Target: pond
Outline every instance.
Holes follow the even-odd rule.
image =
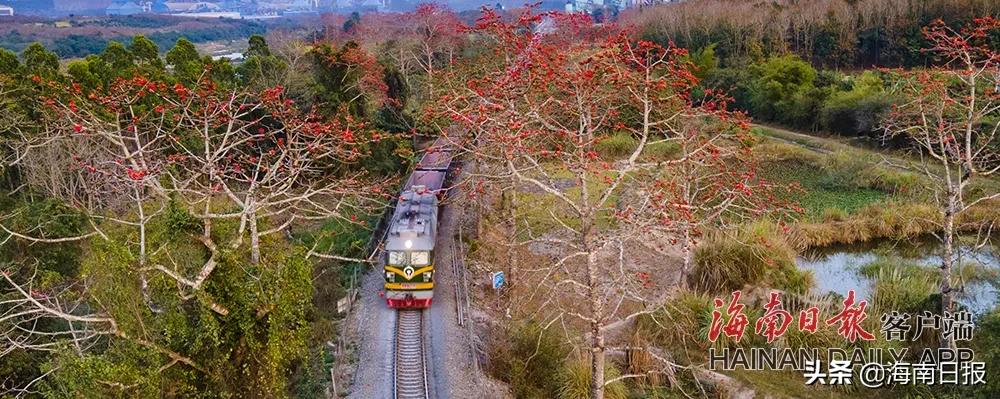
[[[822,295],[831,292],[844,295],[853,288],[860,298],[871,298],[873,281],[863,270],[866,266],[887,258],[890,262],[903,263],[925,267],[930,272],[936,272],[940,263],[940,242],[932,238],[925,238],[907,242],[886,240],[856,245],[827,247],[808,250],[796,260],[800,268],[811,271],[815,278],[815,292]],[[997,305],[998,283],[997,275],[1000,271],[1000,252],[994,247],[986,246],[975,251],[970,251],[971,246],[964,246],[962,263],[975,266],[980,270],[979,277],[966,281],[965,291],[958,295],[958,302],[977,314],[982,314]]]

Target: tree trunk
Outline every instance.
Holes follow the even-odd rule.
[[[518,258],[515,250],[517,241],[517,224],[516,215],[517,203],[516,190],[511,189],[509,193],[508,201],[505,201],[505,210],[507,218],[506,222],[510,230],[509,231],[508,243],[512,243],[508,247],[507,255],[508,261],[508,270],[506,278],[508,287],[513,287],[515,281],[514,277],[515,271],[518,267]],[[508,191],[506,189],[502,195],[507,196]],[[517,183],[510,183],[513,185]]]
[[[258,264],[260,260],[260,251],[259,234],[258,230],[257,221],[254,216],[249,222],[250,223],[251,245],[251,260],[252,264]]]
[[[954,293],[951,283],[951,278],[955,251],[954,244],[955,219],[958,199],[957,198],[958,194],[955,190],[950,189],[948,195],[947,203],[944,217],[943,246],[943,251],[940,278],[940,286],[942,306],[942,312],[952,313],[954,309]],[[954,343],[951,338],[945,336],[945,330],[941,329],[941,334],[940,347],[947,348],[953,347]]]
[[[682,289],[688,288],[687,280],[688,274],[691,269],[691,265],[693,260],[693,249],[691,245],[691,239],[690,228],[684,228],[682,249],[683,259],[682,267],[679,273],[677,286]]]
[[[605,345],[603,328],[603,304],[600,292],[597,262],[597,255],[593,247],[591,238],[593,225],[592,219],[589,215],[583,218],[582,238],[584,251],[586,255],[587,284],[590,298],[591,334],[591,366],[590,399],[603,399],[604,395]]]
[[[255,209],[256,203],[252,195],[248,200],[248,208],[247,221],[249,225],[251,244],[251,262],[255,265],[259,263],[260,259],[260,240],[258,226],[258,221],[256,217],[256,211]]]

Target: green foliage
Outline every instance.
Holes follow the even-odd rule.
[[[848,135],[861,135],[876,136],[882,118],[888,110],[892,100],[884,93],[882,80],[875,72],[867,71],[860,75],[854,80],[852,88],[848,91],[837,91],[833,93],[823,106],[819,117],[820,125],[827,131]]]
[[[158,386],[162,381],[162,377],[149,363],[150,359],[144,348],[128,343],[124,343],[110,348],[101,355],[84,354],[82,357],[69,348],[64,348],[45,365],[46,369],[53,371],[53,375],[41,382],[41,394],[47,398],[135,397],[158,397]],[[188,396],[196,393],[188,390]]]
[[[890,194],[880,190],[881,186],[862,178],[876,169],[867,162],[866,157],[856,152],[834,153],[830,155],[818,154],[802,147],[790,144],[763,144],[754,149],[762,161],[761,171],[765,178],[776,183],[796,185],[805,192],[797,190],[787,194],[788,200],[794,200],[803,210],[808,219],[822,219],[824,213],[831,209],[837,209],[848,213],[852,213],[870,204],[887,200]],[[888,182],[887,178],[879,180]]]
[[[557,398],[562,399],[585,399],[590,397],[591,364],[589,359],[578,359],[580,360],[570,361],[559,375],[559,382],[560,386]],[[610,399],[624,399],[628,398],[628,391],[623,381],[619,380],[605,386],[604,397]],[[620,371],[612,363],[606,362],[604,374],[605,381],[609,381],[620,376]]]
[[[88,56],[88,58],[83,60],[76,60],[69,63],[67,67],[67,72],[74,82],[78,84],[83,88],[90,90],[96,89],[101,86],[104,79],[92,70],[102,71],[102,68],[92,68],[92,65],[104,64],[99,58],[92,56]]]
[[[193,43],[183,38],[179,38],[173,48],[167,52],[165,57],[167,64],[173,67],[175,77],[183,83],[190,84],[197,81],[203,71],[204,65]]]
[[[0,208],[0,213],[6,213],[13,216],[4,222],[7,228],[35,236],[51,238],[73,237],[81,234],[87,224],[86,219],[80,212],[53,199],[44,199],[34,202],[18,202],[11,204],[11,209]],[[43,273],[52,272],[64,277],[76,277],[81,249],[77,242],[68,242],[49,245],[33,245],[29,242],[13,240],[0,247],[0,261],[4,260],[32,264],[37,259],[37,269]],[[25,272],[30,274],[34,270]]]
[[[638,141],[632,135],[625,133],[616,133],[612,135],[601,139],[595,146],[596,150],[603,156],[612,159],[618,159],[630,155],[636,148]]]
[[[143,35],[137,35],[133,37],[128,49],[130,51],[137,61],[153,63],[159,61],[159,50],[157,45]]]
[[[204,227],[201,221],[189,213],[186,209],[182,208],[176,199],[171,199],[168,204],[167,210],[164,217],[164,221],[166,229],[165,234],[175,239],[178,235],[187,234],[197,234]]]
[[[736,109],[747,111],[751,110],[750,97],[750,86],[752,81],[752,77],[749,69],[745,66],[739,66],[728,68],[717,68],[711,71],[700,84],[702,87],[720,90],[726,93],[734,99],[732,106]]]
[[[160,272],[147,273],[135,267],[138,261],[129,243],[135,242],[135,231],[112,228],[105,232],[113,239],[93,241],[82,266],[82,274],[88,276],[90,295],[116,320],[118,330],[130,337],[141,337],[147,344],[130,339],[112,338],[111,345],[88,352],[84,357],[66,355],[50,359],[49,367],[56,370],[49,377],[48,390],[52,397],[63,397],[68,391],[79,397],[105,397],[115,385],[128,387],[129,396],[210,397],[284,396],[287,391],[288,368],[305,356],[309,328],[306,318],[312,299],[312,264],[306,260],[304,250],[266,239],[262,244],[262,258],[260,264],[251,264],[247,247],[222,250],[212,276],[201,290],[180,297],[178,283]],[[147,260],[152,264],[168,265],[182,275],[195,276],[208,259],[209,253],[195,235],[202,233],[183,211],[171,206],[163,217],[158,218],[148,227],[147,236],[151,246],[162,249]],[[198,370],[180,362],[161,372],[160,367],[169,362],[164,351],[172,351],[189,358],[198,365]],[[219,240],[234,232],[234,227],[216,223],[212,232]],[[137,283],[141,273],[146,273],[149,288],[145,292]],[[218,312],[219,307],[226,310],[225,316]]]
[[[640,316],[637,320],[636,327],[637,335],[650,342],[662,348],[683,348],[694,343],[700,344],[708,342],[707,337],[708,326],[711,319],[712,303],[708,295],[692,291],[685,291],[679,292],[668,302],[651,314]]]
[[[899,257],[881,257],[860,267],[860,273],[873,281],[873,305],[880,309],[912,313],[919,313],[925,310],[934,311],[926,306],[926,302],[938,289],[938,278],[936,270],[912,261],[907,261]]]
[[[704,79],[713,73],[719,65],[719,61],[715,53],[716,44],[713,43],[690,53],[685,59],[695,65],[695,76],[700,79]]]
[[[981,317],[976,323],[977,330],[972,345],[978,360],[985,362],[987,370],[994,370],[1000,367],[1000,307],[997,307]],[[969,398],[993,398],[1000,397],[1000,379],[994,378],[987,378],[986,384],[968,387],[967,394]]]
[[[259,35],[252,35],[248,41],[248,49],[244,54],[245,60],[236,70],[243,82],[251,87],[260,88],[264,88],[274,86],[283,82],[288,68],[286,63],[272,54],[264,38]]]
[[[271,56],[270,50],[263,36],[256,34],[249,36],[248,43],[248,48],[244,55],[246,57],[257,56],[262,57],[266,57]]]
[[[349,41],[339,48],[324,44],[314,47],[311,53],[313,58],[314,78],[317,85],[313,90],[318,102],[324,110],[331,111],[343,107],[347,107],[353,115],[364,116],[368,114],[368,105],[365,99],[364,94],[356,83],[363,79],[366,71],[354,65],[349,61],[345,62],[345,55],[348,59],[352,53],[356,54],[360,48],[359,44],[353,41]]]
[[[563,366],[563,360],[569,352],[556,333],[531,322],[527,323],[512,323],[506,329],[496,331],[491,336],[489,360],[486,371],[493,376],[509,384],[515,397],[522,398],[555,398],[560,392],[560,377]]]
[[[868,157],[862,156],[858,153],[853,151],[838,151],[824,156],[820,164],[823,175],[819,180],[819,184],[824,188],[832,191],[839,190],[851,190],[866,186],[858,177],[869,168],[872,160]]]
[[[361,19],[360,14],[356,11],[351,13],[349,17],[342,26],[342,32],[347,33],[351,33],[355,30],[357,25],[360,23]]]
[[[642,156],[647,159],[658,161],[667,160],[673,158],[678,155],[680,151],[680,147],[678,143],[671,141],[656,141],[646,145],[642,152]]]
[[[53,77],[57,75],[59,66],[58,60],[58,56],[45,48],[41,43],[35,42],[28,46],[21,54],[24,66],[28,73],[38,75],[45,77]]]
[[[9,74],[17,73],[20,68],[20,63],[17,58],[16,54],[4,48],[0,48],[0,73]]]
[[[751,65],[751,72],[752,80],[749,86],[749,104],[754,115],[767,120],[778,121],[798,126],[806,125],[818,105],[815,88],[812,84],[816,77],[816,72],[810,64],[793,55],[768,58],[765,62]]]

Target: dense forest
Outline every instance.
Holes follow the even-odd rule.
[[[204,395],[274,397],[296,392],[302,397],[315,397],[324,385],[325,339],[340,283],[351,274],[333,261],[313,266],[329,250],[343,256],[364,256],[368,216],[380,213],[393,177],[406,167],[408,141],[395,135],[407,131],[399,106],[407,101],[397,81],[387,78],[386,68],[354,43],[320,45],[301,55],[309,60],[293,66],[274,54],[261,36],[251,36],[245,62],[237,66],[199,55],[190,41],[181,39],[162,56],[155,42],[138,35],[126,44],[112,42],[100,53],[60,68],[58,56],[36,42],[19,55],[0,49],[4,157],[0,223],[9,234],[0,253],[4,271],[4,319],[17,328],[6,331],[2,367],[4,388],[52,397],[159,396],[187,397]],[[281,85],[294,78],[299,91]],[[27,309],[34,306],[47,310],[42,315]]]
[[[56,27],[53,20],[34,18],[16,18],[0,24],[0,47],[15,52],[20,52],[33,42],[40,42],[61,58],[80,58],[94,54],[100,54],[111,41],[128,42],[132,36],[141,34],[161,48],[169,48],[181,37],[194,43],[201,43],[220,40],[235,40],[242,41],[252,35],[260,35],[266,32],[265,24],[249,21],[226,19],[205,20],[199,21],[181,17],[149,15],[138,15],[134,16],[80,17],[66,19],[67,27]]]
[[[931,66],[941,61],[926,50],[928,42],[922,30],[937,19],[959,30],[979,17],[1000,15],[1000,6],[996,2],[976,0],[947,1],[929,0],[886,1],[882,0],[776,1],[741,1],[707,0],[634,10],[622,15],[622,22],[636,27],[642,37],[663,44],[671,42],[688,49],[706,88],[724,90],[734,98],[733,107],[749,112],[758,121],[776,123],[792,127],[851,136],[877,136],[878,120],[892,101],[881,68],[914,68]],[[1000,35],[992,32],[988,39],[994,48],[1000,45]]]

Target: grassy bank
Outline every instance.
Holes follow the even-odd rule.
[[[791,138],[779,140],[766,140],[754,149],[761,162],[761,174],[771,181],[796,187],[787,199],[797,202],[801,209],[801,215],[792,224],[792,239],[797,248],[857,243],[882,238],[907,238],[934,232],[940,224],[942,216],[934,203],[931,184],[926,176],[895,166],[895,162],[904,163],[907,159],[892,159],[892,166],[886,162],[886,158],[871,151],[854,148],[832,141],[814,140],[804,146],[786,142]],[[1000,201],[986,201],[960,215],[960,230],[973,231],[985,225],[1000,221]],[[985,189],[996,181],[986,179],[970,183]]]

